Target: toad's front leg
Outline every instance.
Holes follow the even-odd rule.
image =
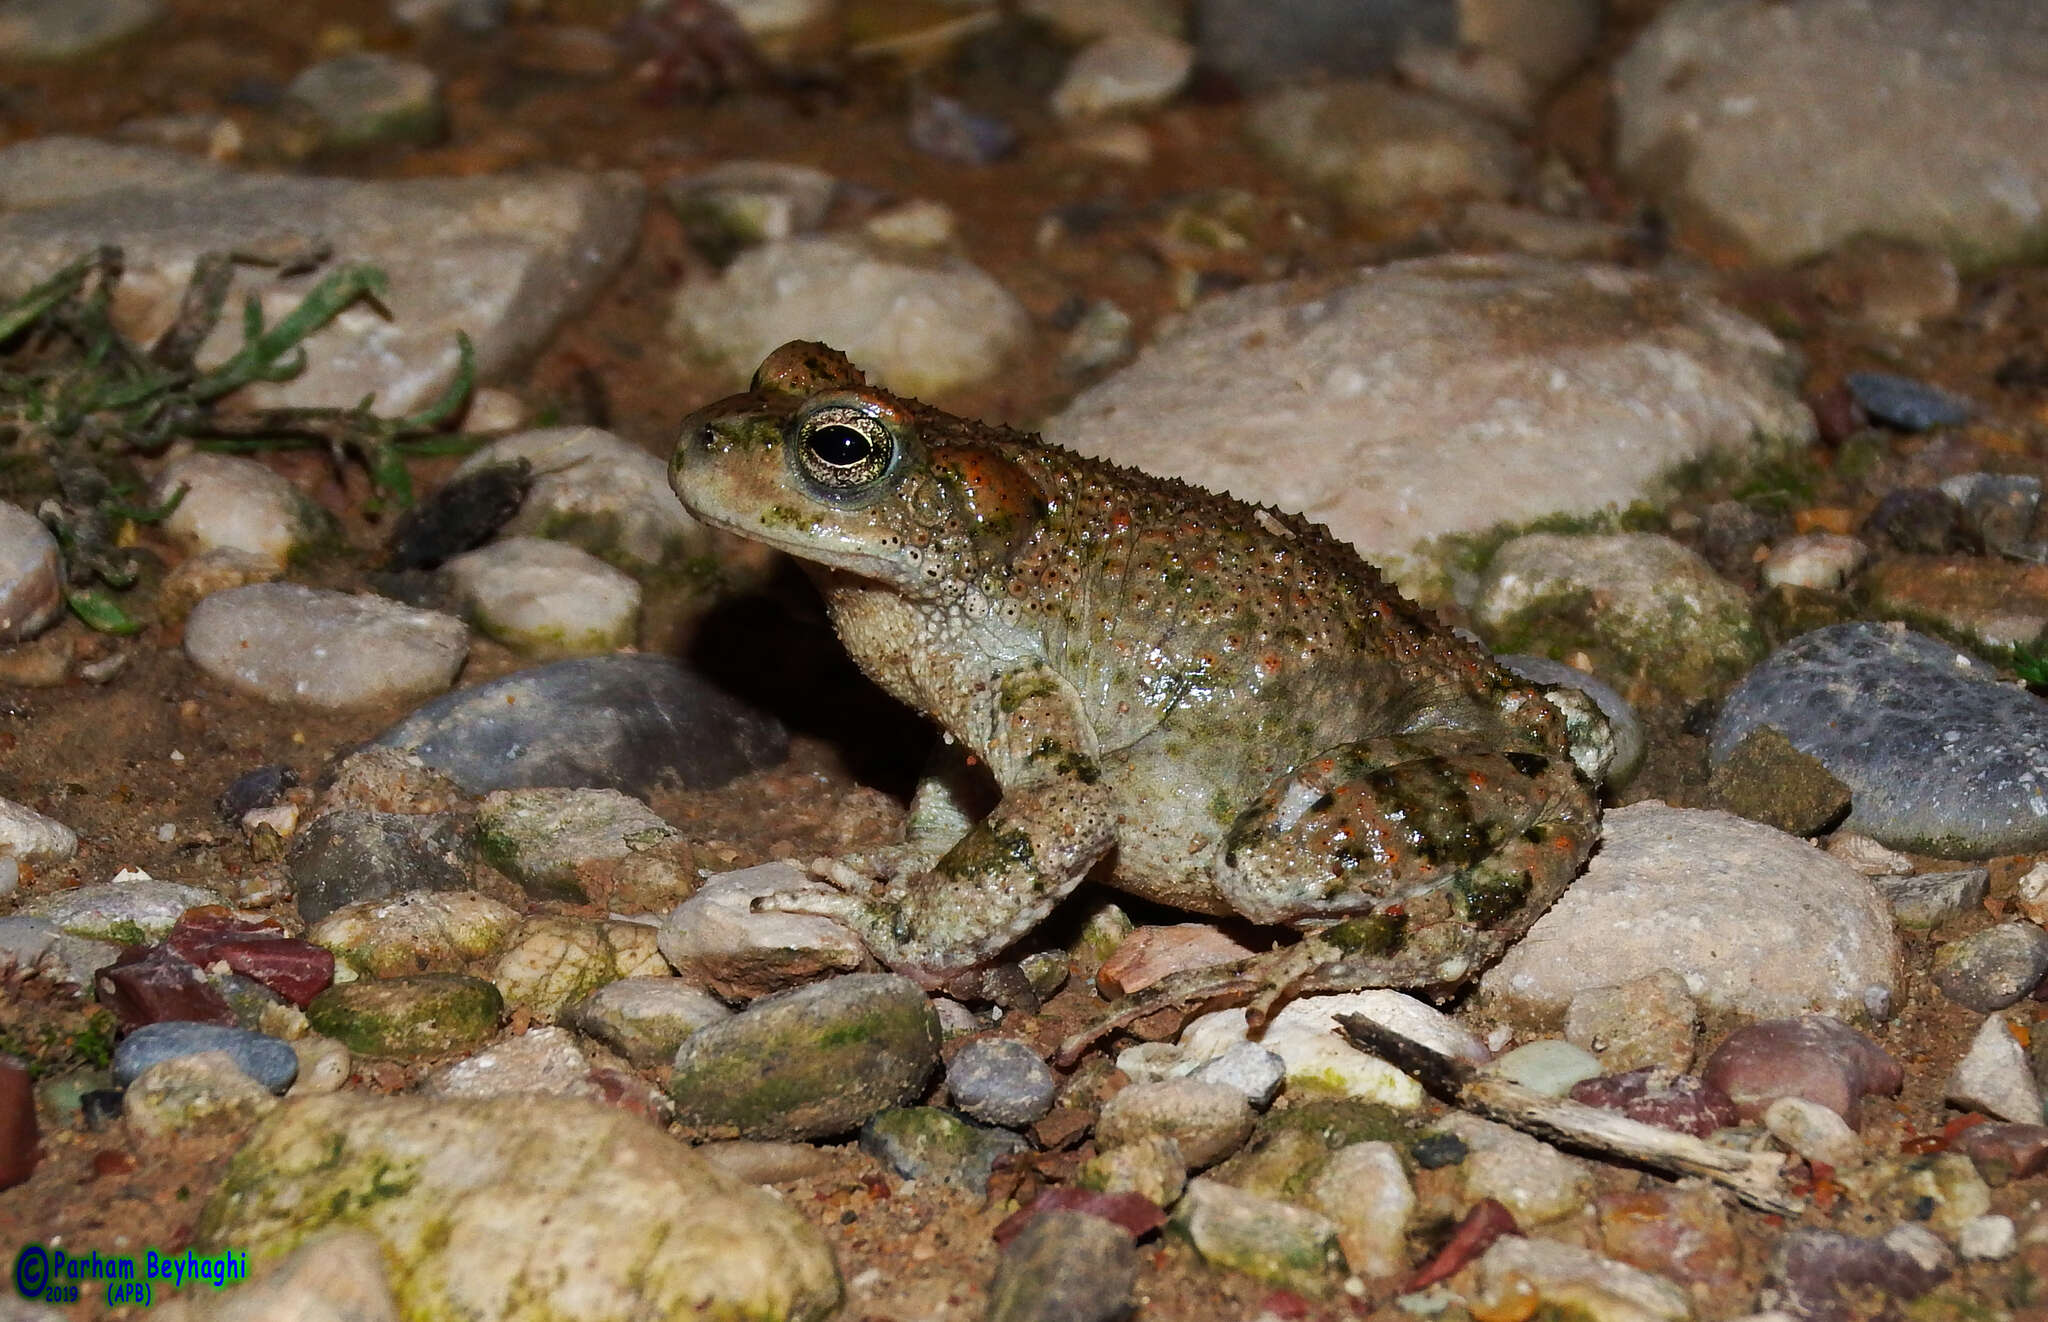
[[[1003,790],[999,804],[927,869],[882,883],[874,894],[840,875],[841,893],[782,896],[764,907],[830,916],[854,929],[880,961],[934,989],[985,964],[1039,924],[1115,844],[1116,796],[1099,774],[1094,736],[1069,685],[1048,669],[1032,665],[1003,675],[989,688],[991,699],[972,738]]]

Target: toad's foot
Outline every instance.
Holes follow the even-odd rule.
[[[1101,784],[1062,779],[1014,791],[927,871],[881,882],[853,867],[828,867],[825,878],[841,888],[838,892],[765,897],[758,908],[829,916],[853,929],[881,962],[932,990],[945,987],[961,974],[983,968],[1013,942],[1036,927],[1114,843],[1114,816],[1109,789]]]

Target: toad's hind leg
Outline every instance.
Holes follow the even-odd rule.
[[[1568,759],[1529,751],[1499,751],[1466,737],[1425,733],[1346,744],[1309,760],[1273,782],[1232,825],[1215,872],[1218,887],[1234,909],[1258,922],[1310,925],[1373,913],[1396,919],[1407,932],[1481,953],[1521,934],[1575,876],[1597,834],[1598,800]]]
[[[1598,836],[1599,804],[1593,789],[1568,759],[1533,752],[1491,751],[1452,736],[1415,735],[1347,745],[1307,762],[1274,782],[1233,825],[1216,870],[1217,884],[1235,908],[1261,921],[1298,923],[1309,928],[1300,942],[1230,966],[1179,973],[1118,1002],[1061,1046],[1058,1059],[1071,1064],[1097,1037],[1176,1007],[1185,1013],[1245,1004],[1255,1032],[1285,1001],[1302,994],[1384,987],[1448,994],[1490,964],[1521,936],[1576,876]]]

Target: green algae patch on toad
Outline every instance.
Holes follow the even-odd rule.
[[[364,1056],[409,1058],[441,1055],[479,1045],[495,1032],[504,1007],[502,995],[489,981],[463,974],[426,974],[371,981],[361,981],[332,986],[315,997],[305,1012],[314,1030],[340,1041],[353,1052]]]
[[[333,1226],[355,1226],[375,1237],[401,1317],[439,1322],[487,1317],[515,1322],[681,1317],[727,1322],[813,1322],[838,1306],[841,1284],[822,1235],[770,1193],[719,1172],[641,1118],[583,1099],[528,1096],[487,1099],[372,1098],[343,1093],[296,1099],[281,1106],[251,1133],[198,1222],[200,1246],[244,1249],[258,1266],[282,1256]]]
[[[732,1018],[699,1030],[679,1047],[669,1087],[681,1126],[692,1136],[807,1140],[848,1132],[879,1111],[914,1100],[937,1062],[940,1033],[936,1012],[914,982],[893,974],[848,974],[765,998]]]

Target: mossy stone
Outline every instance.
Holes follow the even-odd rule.
[[[475,1047],[495,1033],[505,1005],[494,984],[470,975],[441,973],[335,985],[316,996],[305,1012],[309,1023],[318,1032],[338,1040],[358,1055],[407,1058],[435,1056]]]

